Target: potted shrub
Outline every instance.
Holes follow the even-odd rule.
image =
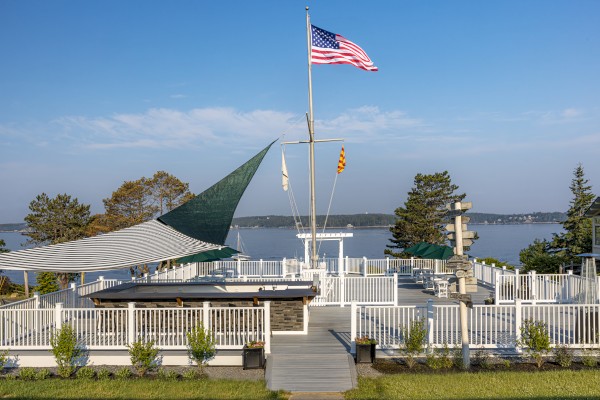
[[[356,363],[374,363],[376,356],[376,349],[377,341],[367,336],[359,337],[355,338],[356,346]]]
[[[484,304],[489,305],[494,305],[495,301],[495,300],[494,296],[490,294],[487,298],[484,299]]]
[[[243,349],[243,369],[263,369],[265,365],[265,361],[264,348],[265,343],[261,341],[253,341],[246,343]]]

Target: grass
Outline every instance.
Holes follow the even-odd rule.
[[[377,378],[359,378],[359,388],[346,392],[346,399],[545,399],[600,399],[600,370],[585,370],[576,371],[565,370],[559,371],[524,372],[518,371],[434,374],[424,373],[388,375]]]
[[[0,398],[5,399],[285,399],[286,397],[283,393],[269,391],[266,387],[264,381],[247,381],[207,379],[184,381],[167,381],[147,379],[136,379],[120,381],[109,380],[103,381],[48,379],[41,381],[34,381],[4,380],[0,381]]]

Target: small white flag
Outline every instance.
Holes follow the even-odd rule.
[[[288,172],[287,169],[283,149],[282,151],[282,186],[284,191],[287,191],[289,186]]]

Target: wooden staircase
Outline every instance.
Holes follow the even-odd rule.
[[[356,386],[356,370],[353,358],[349,352],[350,340],[349,336],[350,328],[350,308],[328,307],[312,307],[310,311],[308,335],[277,335],[272,337],[271,346],[271,355],[267,358],[266,379],[268,388],[272,390],[284,390],[292,392],[341,392],[351,389]]]

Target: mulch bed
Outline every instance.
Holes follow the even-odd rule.
[[[507,366],[501,362],[493,362],[486,366],[471,364],[469,372],[473,373],[495,371],[516,371],[531,372],[542,371],[565,370],[591,370],[596,368],[585,366],[578,362],[573,362],[570,367],[562,367],[556,363],[548,361],[539,369],[534,363],[512,360]],[[376,375],[401,374],[443,374],[462,373],[466,371],[455,367],[448,369],[432,369],[423,362],[417,363],[413,368],[409,368],[402,359],[379,359],[369,367],[376,371]],[[364,374],[359,370],[359,375],[370,375],[366,370]],[[367,369],[365,364],[361,369]]]

